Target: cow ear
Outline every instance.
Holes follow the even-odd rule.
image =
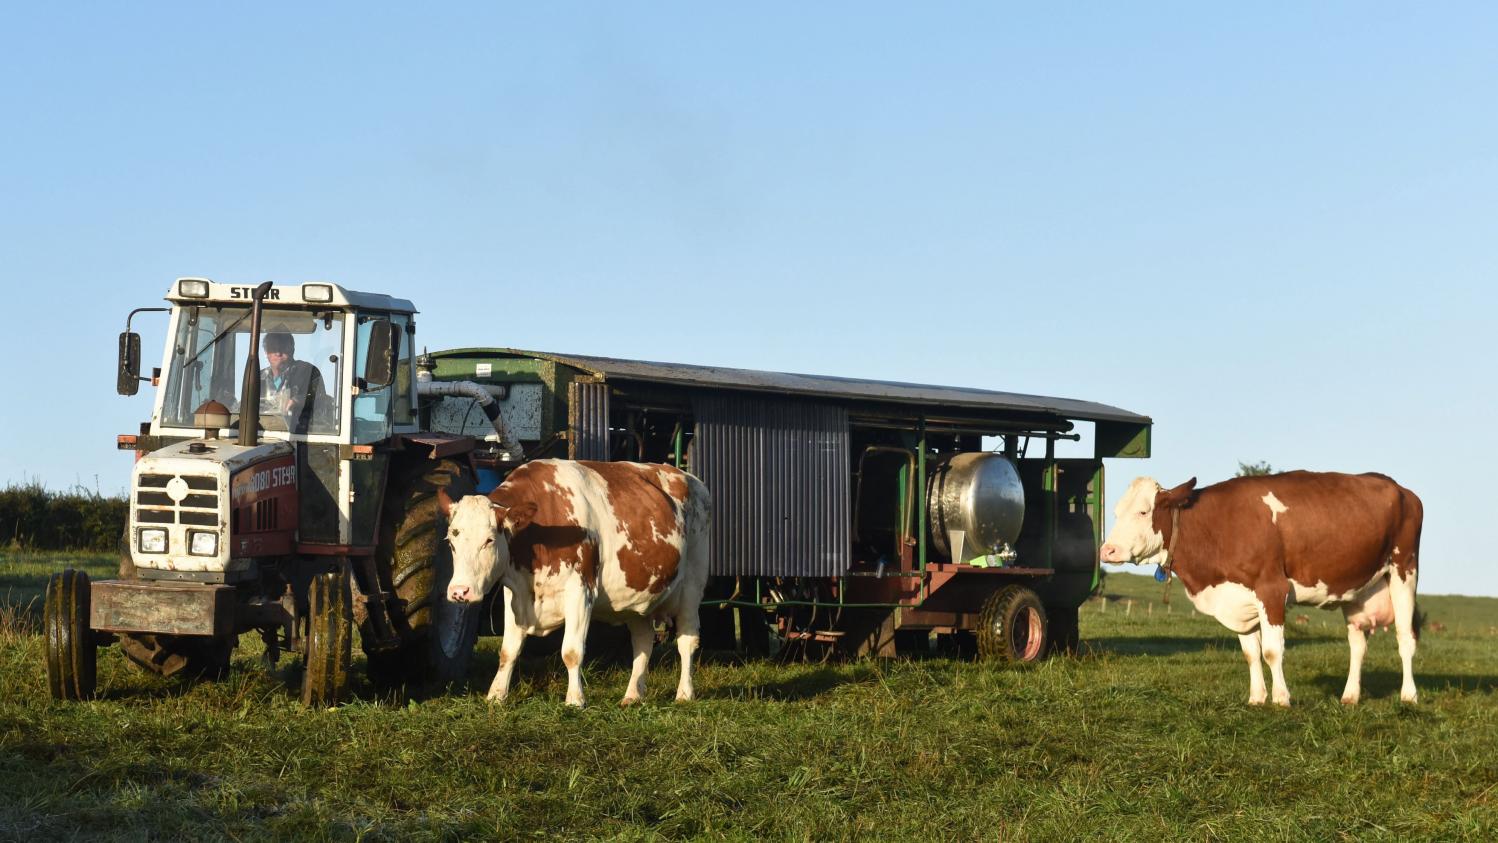
[[[447,493],[445,487],[439,486],[436,493],[439,508],[444,518],[449,517],[453,504],[452,500]]]
[[[512,536],[527,528],[532,523],[537,511],[537,505],[533,502],[524,502],[509,508],[500,518],[500,528]]]
[[[1174,488],[1160,492],[1160,502],[1167,506],[1179,507],[1183,508],[1190,506],[1196,499],[1195,487],[1198,479],[1194,477]]]

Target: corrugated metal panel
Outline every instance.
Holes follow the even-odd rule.
[[[609,459],[608,448],[609,388],[606,383],[596,382],[572,381],[568,386],[568,436],[569,458],[581,460],[605,460]]]
[[[698,395],[693,403],[696,420],[691,467],[713,494],[712,574],[721,575],[837,576],[845,572],[850,562],[850,500],[848,412],[844,407],[808,402],[727,395]]]
[[[495,348],[489,349],[455,349],[441,354],[499,354],[554,361],[609,381],[627,380],[683,386],[773,393],[843,401],[868,401],[918,405],[929,408],[961,408],[986,412],[1033,413],[1074,420],[1112,421],[1149,425],[1151,418],[1108,405],[1087,401],[980,389],[816,375],[770,372],[732,368],[627,360],[589,356]]]

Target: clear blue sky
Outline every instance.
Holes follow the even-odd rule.
[[[261,4],[229,10],[198,4],[13,4],[0,13],[0,270],[9,306],[0,351],[16,365],[0,430],[0,481],[123,490],[131,461],[112,444],[150,414],[148,399],[113,394],[115,342],[129,308],[158,304],[173,277],[195,274],[225,281],[328,279],[417,301],[421,341],[433,348],[491,345],[971,386],[1098,400],[1155,417],[1154,459],[1111,464],[1110,498],[1141,472],[1166,482],[1224,480],[1242,459],[1293,468],[1388,472],[1426,500],[1422,591],[1498,594],[1498,554],[1493,553],[1495,380],[1488,339],[1498,298],[1498,6],[1489,3],[1359,4],[792,4],[726,12],[695,4],[466,6]],[[143,317],[148,362],[158,358],[164,322]]]

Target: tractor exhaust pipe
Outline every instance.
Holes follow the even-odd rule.
[[[240,406],[239,445],[251,448],[258,443],[260,376],[259,353],[262,301],[273,284],[267,280],[254,289],[252,296],[252,307],[249,348]]]

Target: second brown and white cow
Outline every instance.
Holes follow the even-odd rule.
[[[1168,491],[1150,478],[1136,478],[1115,508],[1116,522],[1101,550],[1102,562],[1158,564],[1179,578],[1194,606],[1236,632],[1250,670],[1249,703],[1262,704],[1266,696],[1260,656],[1271,667],[1273,702],[1288,706],[1290,699],[1283,673],[1284,623],[1288,603],[1343,608],[1352,658],[1341,701],[1353,705],[1359,700],[1361,667],[1366,648],[1365,632],[1377,626],[1395,625],[1403,671],[1401,700],[1415,703],[1417,695],[1411,667],[1416,648],[1414,614],[1423,508],[1419,497],[1384,475],[1298,472],[1237,478],[1196,490],[1194,478]]]
[[[699,641],[699,605],[707,579],[710,506],[709,490],[697,478],[671,466],[640,463],[540,460],[518,466],[489,496],[471,495],[454,502],[441,492],[438,500],[449,521],[447,537],[453,556],[453,575],[446,592],[454,603],[478,603],[495,584],[503,588],[504,628],[498,671],[488,693],[489,700],[504,700],[525,635],[541,635],[563,626],[562,657],[570,678],[565,702],[580,707],[585,703],[580,671],[589,624],[593,618],[628,625],[633,645],[633,669],[621,706],[640,701],[644,692],[644,679],[654,639],[654,619],[674,620],[682,669],[676,699],[692,700],[691,660]]]

